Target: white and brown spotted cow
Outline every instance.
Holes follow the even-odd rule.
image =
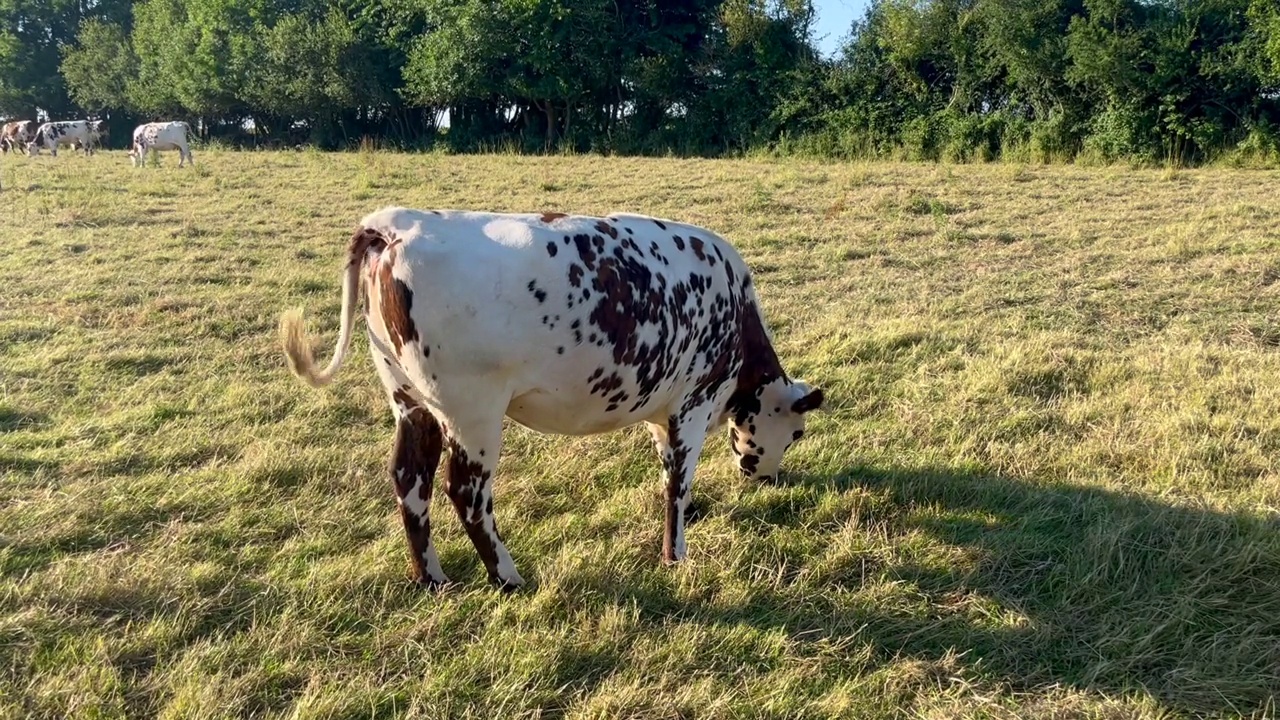
[[[12,150],[26,151],[26,145],[31,136],[31,120],[7,122],[0,129],[0,151],[7,153]]]
[[[187,123],[180,121],[146,123],[139,126],[133,131],[132,144],[129,154],[134,166],[144,166],[149,152],[158,152],[162,150],[178,150],[180,155],[179,167],[183,167],[186,162],[194,163],[188,144],[188,136],[190,129]]]
[[[614,215],[607,218],[388,208],[366,216],[347,249],[339,343],[327,368],[317,368],[298,312],[281,318],[282,340],[292,371],[314,387],[329,383],[347,355],[363,280],[364,314],[374,362],[398,421],[390,469],[408,539],[416,581],[432,587],[447,581],[430,536],[429,508],[433,479],[444,447],[450,451],[444,488],[495,584],[509,589],[523,582],[495,526],[492,481],[499,457],[504,415],[538,432],[570,435],[603,433],[643,422],[649,429],[665,470],[665,527],[662,556],[669,563],[685,557],[684,519],[696,462],[708,434],[727,422],[739,469],[752,479],[776,475],[784,451],[804,433],[806,413],[822,405],[822,391],[787,377],[772,346],[745,262],[726,240],[701,227],[636,215]]]
[[[27,145],[28,155],[39,155],[42,149],[48,149],[52,155],[56,157],[58,147],[64,145],[81,146],[89,156],[94,153],[94,149],[105,133],[102,121],[78,120],[70,121],[48,122],[40,125]]]

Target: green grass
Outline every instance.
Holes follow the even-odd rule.
[[[89,157],[2,158],[0,184],[0,717],[36,717],[1051,718],[1276,717],[1280,671],[1280,173],[1256,171],[718,161],[555,157],[205,152],[184,172],[169,153],[158,168],[134,169],[118,151]],[[828,406],[789,455],[778,484],[758,488],[734,474],[723,438],[708,444],[693,490],[704,517],[689,529],[690,561],[662,568],[659,470],[643,428],[579,440],[509,430],[497,490],[499,524],[530,588],[509,597],[490,589],[465,533],[438,497],[435,529],[444,567],[459,585],[437,596],[414,589],[385,465],[393,430],[362,337],[335,385],[312,392],[287,374],[274,331],[281,310],[303,304],[327,354],[336,335],[341,253],[357,219],[383,204],[596,213],[639,211],[704,224],[730,237],[751,264],[786,367],[827,390]]]

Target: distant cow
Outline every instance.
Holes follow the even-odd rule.
[[[364,217],[347,250],[339,340],[333,358],[323,370],[317,367],[297,312],[281,319],[282,343],[292,371],[314,387],[329,383],[343,362],[351,340],[362,280],[365,290],[364,317],[374,362],[397,421],[390,471],[406,531],[416,581],[431,587],[447,582],[430,535],[429,507],[434,476],[444,447],[450,451],[444,488],[494,583],[509,589],[524,583],[495,525],[493,491],[505,416],[538,432],[571,435],[604,433],[642,422],[648,427],[665,472],[664,561],[675,562],[686,557],[684,522],[696,463],[707,435],[728,422],[731,449],[743,474],[764,481],[777,474],[784,451],[803,435],[807,413],[822,406],[823,391],[788,377],[778,360],[745,262],[726,240],[701,227],[638,215],[614,215],[607,218],[387,208]]]
[[[183,167],[186,162],[193,162],[187,139],[190,129],[187,123],[180,121],[154,122],[138,126],[133,133],[133,143],[129,154],[135,166],[144,166],[149,152],[164,150],[178,150],[180,154],[179,167]]]
[[[30,128],[32,121],[27,120],[5,123],[0,130],[0,151],[7,153],[12,150],[26,151],[26,145],[31,136]]]
[[[41,149],[48,149],[52,155],[56,157],[58,147],[64,145],[79,145],[84,149],[87,155],[91,155],[102,136],[106,134],[101,121],[78,120],[72,121],[48,122],[40,125],[26,147],[29,155],[39,155]]]

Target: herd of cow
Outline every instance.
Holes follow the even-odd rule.
[[[35,121],[26,120],[5,123],[0,131],[0,152],[21,151],[30,156],[39,155],[41,150],[47,150],[56,157],[58,148],[64,145],[83,150],[87,155],[91,155],[107,134],[102,120],[85,120],[46,122],[35,127]],[[189,126],[183,121],[149,122],[134,129],[129,155],[135,166],[144,165],[150,152],[164,150],[178,150],[180,155],[179,167],[193,161],[188,142]]]

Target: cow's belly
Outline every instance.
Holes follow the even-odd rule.
[[[528,428],[543,433],[581,436],[608,432],[621,429],[650,418],[655,414],[655,401],[651,401],[633,411],[629,402],[626,407],[608,410],[608,402],[592,394],[565,391],[555,392],[535,390],[513,398],[508,406],[506,415],[514,421]]]

